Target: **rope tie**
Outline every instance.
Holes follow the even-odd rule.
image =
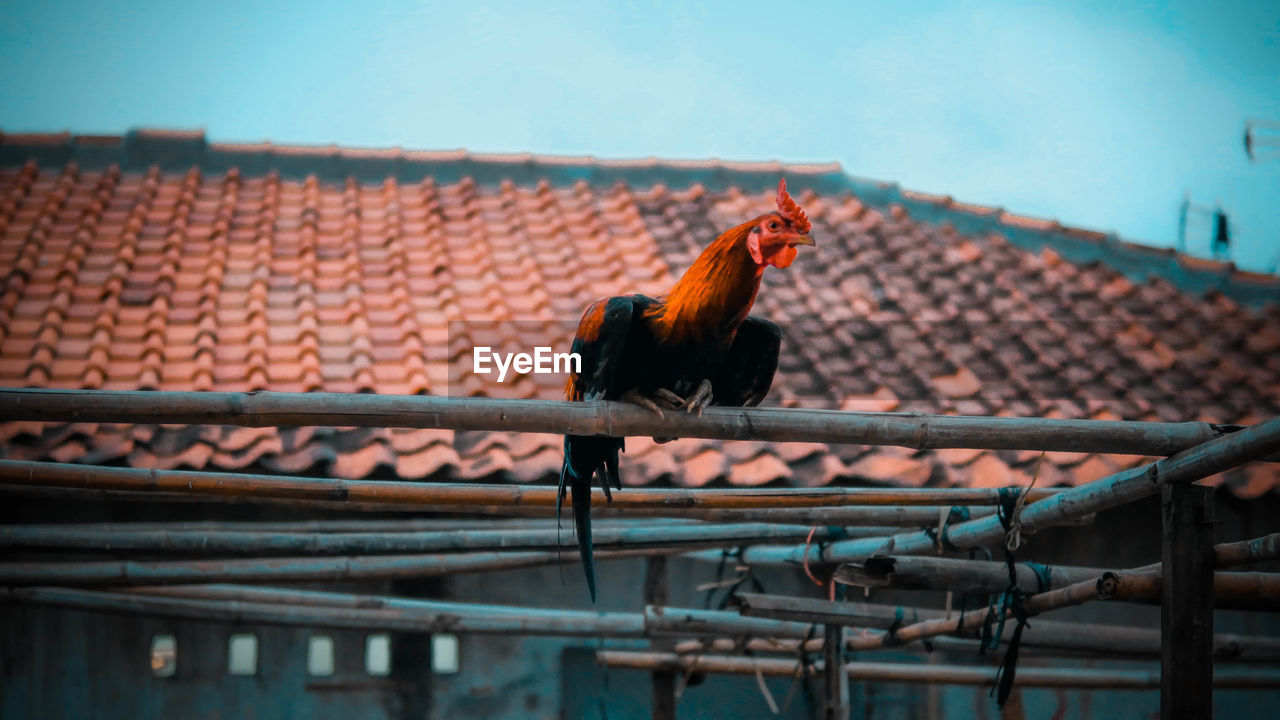
[[[950,524],[967,521],[971,516],[970,509],[966,506],[953,506],[941,516],[939,524],[935,527],[931,526],[922,528],[923,532],[931,539],[940,555],[943,551],[954,552],[961,552],[960,548],[951,542],[948,535]]]
[[[840,526],[828,526],[824,528],[826,535],[815,543],[814,539],[820,527],[814,525],[809,532],[804,546],[802,567],[805,574],[813,583],[827,590],[830,596],[834,591],[834,574],[831,583],[832,587],[828,589],[828,583],[821,580],[812,572],[809,559],[809,549],[816,544],[818,548],[818,556],[819,562],[823,562],[827,546],[834,540],[844,539],[850,537],[847,528]]]
[[[748,566],[745,571],[740,572],[736,580],[727,584],[724,595],[716,605],[716,609],[721,610],[726,609],[738,590],[749,581],[752,589],[758,593],[766,593],[764,585],[755,574],[753,569]],[[718,587],[722,586],[724,579],[727,562],[731,557],[741,561],[743,553],[743,546],[732,549],[724,549],[717,567],[716,580],[707,590],[707,594],[704,598],[704,609],[711,609],[713,598]]]
[[[1041,452],[1032,480],[1022,492],[1016,487],[1000,488],[998,517],[1005,531],[1004,551],[1009,584],[996,603],[990,606],[984,623],[981,650],[998,648],[1007,618],[1012,615],[1016,623],[1008,643],[1008,647],[996,675],[996,683],[991,692],[996,694],[998,706],[1003,707],[1013,689],[1022,634],[1028,623],[1029,615],[1023,603],[1028,594],[1018,585],[1014,553],[1022,544],[1022,533],[1020,515],[1028,497],[1038,478],[1045,454]],[[1036,577],[1041,593],[1052,584],[1049,568],[1043,565],[1028,563]],[[993,635],[991,629],[992,614],[996,611],[999,615],[999,621]]]

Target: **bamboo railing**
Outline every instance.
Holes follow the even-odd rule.
[[[361,502],[403,506],[458,507],[521,506],[556,507],[556,487],[543,486],[332,479],[97,466],[0,459],[0,483],[16,486],[142,492],[169,492],[213,496],[251,496],[339,502]],[[678,489],[631,488],[614,493],[610,506],[617,509],[713,508],[748,509],[897,505],[997,505],[1000,493],[992,488],[846,488],[830,487],[773,489]],[[1031,499],[1042,499],[1059,493],[1058,489],[1032,489]],[[594,490],[593,503],[605,504],[606,500],[602,490]]]
[[[1050,450],[1168,456],[1241,429],[1237,426],[1202,423],[1170,423],[933,415],[918,413],[856,413],[827,410],[708,407],[699,418],[685,413],[667,413],[665,419],[632,404],[611,402],[582,403],[461,397],[312,393],[163,392],[35,389],[0,389],[0,421],[87,422],[271,426],[405,427],[592,435],[682,437],[735,440],[799,441],[845,444],[892,445],[916,448],[969,448]]]

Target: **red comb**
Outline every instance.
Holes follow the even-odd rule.
[[[787,191],[785,177],[779,181],[776,202],[780,214],[795,227],[798,232],[807,233],[811,231],[811,224],[805,212]]]

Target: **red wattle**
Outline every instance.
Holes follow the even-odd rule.
[[[767,262],[777,268],[787,268],[794,260],[799,251],[793,246],[784,246],[769,256]]]

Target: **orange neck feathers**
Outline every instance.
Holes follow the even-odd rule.
[[[759,287],[764,267],[753,260],[747,248],[746,238],[759,218],[742,224],[724,232],[703,251],[659,304],[649,311],[649,316],[661,335],[668,340],[700,340],[714,334],[724,334],[727,341],[750,312]]]

